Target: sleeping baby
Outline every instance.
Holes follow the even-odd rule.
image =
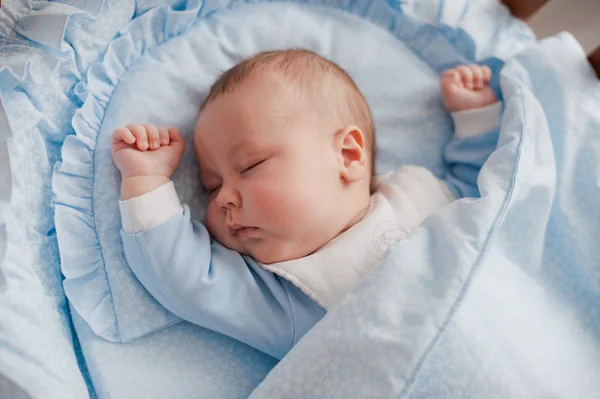
[[[406,166],[382,176],[375,176],[375,130],[369,106],[352,78],[338,65],[306,49],[262,52],[234,66],[219,77],[201,106],[194,133],[194,148],[199,162],[200,178],[210,197],[204,223],[192,220],[188,206],[182,206],[170,178],[178,167],[186,146],[177,128],[166,129],[148,124],[133,124],[115,130],[111,138],[113,159],[122,176],[121,193],[122,236],[127,262],[143,286],[168,310],[186,320],[235,338],[280,359],[337,303],[377,264],[389,246],[403,239],[429,215],[459,197],[479,195],[476,184],[479,169],[496,146],[500,104],[489,84],[491,72],[487,66],[462,65],[441,74],[441,91],[444,105],[453,115],[456,133],[445,148],[444,158],[449,171],[443,181],[422,167]]]

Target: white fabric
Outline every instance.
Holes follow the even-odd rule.
[[[500,125],[500,119],[502,103],[498,101],[488,106],[476,109],[462,111],[453,113],[452,115],[454,122],[457,137],[465,138],[474,136],[489,132],[496,128]]]
[[[119,201],[123,230],[127,233],[132,234],[149,229],[162,223],[177,214],[183,211],[180,201],[175,189],[173,182],[169,182],[144,195],[123,201]]]

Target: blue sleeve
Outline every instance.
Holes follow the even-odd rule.
[[[139,280],[155,299],[171,312],[188,321],[235,338],[280,360],[306,332],[324,316],[325,312],[321,307],[290,282],[262,268],[254,261],[224,247],[211,239],[205,227],[200,223],[191,220],[188,206],[184,206],[184,211],[159,225],[136,234],[121,232],[126,256],[129,265]]]
[[[445,180],[450,190],[456,198],[469,197],[479,197],[480,195],[477,183],[480,170],[488,158],[496,148],[499,134],[498,129],[484,134],[465,138],[461,138],[454,136],[447,144],[444,151],[444,161],[447,166],[447,172]]]
[[[503,104],[499,101],[487,106],[452,113],[452,118],[454,123],[455,135],[446,145],[443,156],[447,169],[445,181],[449,189],[456,198],[469,197],[480,197],[477,182],[480,170],[488,158],[496,148],[498,139]]]

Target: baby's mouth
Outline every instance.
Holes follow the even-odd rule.
[[[242,238],[250,238],[255,237],[258,232],[259,228],[258,227],[246,226],[235,224],[231,225],[228,225],[229,232],[233,237]]]

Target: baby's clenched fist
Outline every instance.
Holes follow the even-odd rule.
[[[169,130],[150,124],[131,124],[115,130],[111,137],[111,149],[114,162],[121,173],[123,179],[131,177],[148,176],[158,176],[170,178],[178,167],[185,149],[185,144],[177,128],[173,127]]]
[[[497,99],[495,92],[489,85],[492,75],[490,68],[488,66],[472,65],[458,65],[460,66],[442,72],[440,85],[444,104],[448,111],[454,112],[478,108],[493,104]]]

